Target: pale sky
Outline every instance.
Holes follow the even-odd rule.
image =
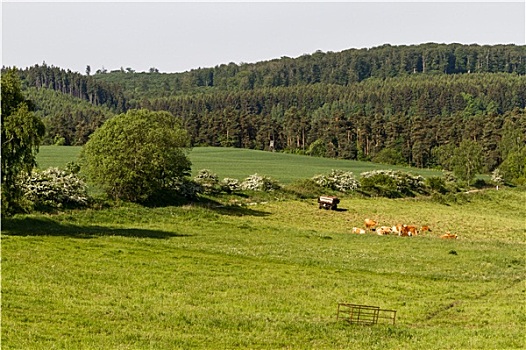
[[[526,9],[524,0],[512,2],[396,2],[298,2],[125,2],[24,2],[3,0],[2,5],[2,65],[23,68],[44,62],[50,65],[83,73],[89,64],[93,72],[103,67],[109,70],[130,67],[137,71],[146,71],[153,66],[164,72],[180,72],[201,67],[212,67],[225,63],[250,63],[287,56],[296,57],[319,50],[336,52],[352,48],[369,48],[385,44],[408,45],[425,43],[502,44],[526,45],[525,25]]]

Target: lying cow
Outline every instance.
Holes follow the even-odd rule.
[[[403,225],[400,230],[398,234],[400,236],[412,236],[412,234],[410,230],[408,229],[407,225]]]
[[[423,226],[422,226],[420,231],[423,233],[426,232],[432,232],[431,228],[429,226],[425,225]]]
[[[391,232],[395,234],[400,234],[402,229],[404,225],[403,225],[399,223],[399,224],[396,225],[391,227]]]
[[[442,239],[458,239],[458,236],[455,234],[451,234],[449,231],[439,237]]]
[[[419,233],[419,232],[416,226],[412,225],[406,225],[406,229],[412,234],[409,235],[413,236],[417,236]]]
[[[392,231],[390,227],[383,226],[377,229],[376,230],[377,234],[380,235],[389,235],[391,232]]]
[[[406,225],[398,224],[396,227],[396,232],[397,232],[399,236],[416,236],[420,233],[419,232],[416,226],[412,225]]]
[[[359,234],[365,234],[366,232],[365,230],[360,228],[354,227],[352,229],[352,233]]]

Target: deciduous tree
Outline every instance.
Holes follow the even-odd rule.
[[[1,110],[2,114],[1,123],[1,161],[2,183],[1,187],[2,191],[2,214],[6,215],[14,213],[18,207],[18,202],[22,194],[20,186],[17,185],[17,178],[21,172],[25,172],[30,173],[33,168],[36,164],[35,157],[42,138],[44,134],[45,128],[41,120],[30,111],[30,107],[31,103],[24,98],[21,91],[20,81],[16,74],[16,69],[8,71],[1,76]]]
[[[187,157],[189,138],[186,131],[182,127],[182,121],[167,112],[154,112],[146,110],[130,110],[125,114],[121,114],[109,120],[94,133],[84,147],[81,154],[84,169],[90,180],[102,186],[108,195],[113,198],[138,202],[144,201],[164,191],[176,190],[177,186],[185,176],[189,175],[191,163]]]
[[[471,182],[477,174],[483,169],[482,152],[482,147],[472,140],[465,140],[453,151],[452,164],[452,169],[456,177],[461,180],[466,181],[469,186]]]

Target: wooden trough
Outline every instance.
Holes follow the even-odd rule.
[[[319,209],[327,209],[336,210],[337,206],[340,202],[339,198],[338,197],[330,196],[320,196],[318,199]]]
[[[341,319],[352,324],[373,325],[380,323],[385,323],[395,324],[396,316],[396,310],[391,310],[381,309],[376,306],[361,305],[345,303],[338,303],[337,320]]]

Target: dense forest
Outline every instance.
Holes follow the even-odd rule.
[[[79,73],[47,65],[45,62],[41,65],[36,65],[19,71],[20,77],[23,83],[23,88],[27,89],[33,87],[37,89],[47,89],[56,91],[79,99],[88,101],[92,104],[97,106],[104,105],[118,112],[125,111],[127,107],[124,95],[123,90],[119,84],[113,84],[96,80],[89,75],[85,76]],[[5,67],[1,70],[4,71]]]
[[[35,104],[46,125],[48,143],[83,144],[94,130],[113,115],[134,108],[168,111],[182,118],[195,146],[204,145],[237,147],[294,152],[319,156],[382,161],[407,164],[419,167],[432,167],[440,164],[439,150],[449,145],[458,145],[464,140],[473,140],[482,148],[486,170],[491,171],[502,163],[506,155],[501,142],[511,138],[522,146],[526,132],[526,47],[511,45],[486,46],[451,44],[424,44],[412,46],[384,46],[368,49],[353,49],[340,52],[320,52],[295,58],[288,57],[250,64],[230,64],[178,73],[160,73],[153,66],[148,73],[138,73],[129,68],[108,72],[101,68],[92,75],[88,66],[85,75],[42,64],[19,71],[27,95]]]
[[[502,160],[494,153],[504,121],[513,122],[516,128],[526,132],[526,123],[524,109],[526,98],[526,79],[518,76],[509,77],[504,75],[471,74],[462,76],[440,76],[395,78],[384,80],[369,80],[347,87],[319,84],[301,87],[264,89],[229,93],[204,94],[192,96],[172,97],[145,100],[138,106],[153,110],[167,110],[182,117],[195,145],[229,146],[259,149],[269,149],[271,140],[275,149],[349,159],[372,159],[386,148],[394,150],[404,159],[399,162],[427,168],[436,164],[431,151],[436,147],[450,143],[459,144],[465,137],[479,142],[484,149],[490,170]]]
[[[278,59],[250,64],[224,64],[211,68],[201,68],[182,73],[170,74],[162,74],[152,67],[148,73],[135,73],[131,67],[108,73],[104,70],[98,70],[94,77],[98,81],[124,86],[129,98],[156,97],[165,95],[184,94],[213,90],[241,91],[261,88],[284,87],[322,83],[346,86],[371,78],[388,78],[413,74],[451,74],[474,73],[516,73],[520,75],[526,74],[526,54],[524,46],[506,45],[485,46],[452,44],[447,45],[431,43],[413,46],[393,46],[387,45],[369,49],[352,49],[340,52],[318,52],[296,58],[283,57]]]
[[[37,108],[35,114],[43,119],[46,129],[46,133],[43,140],[44,144],[73,145],[83,145],[88,139],[90,135],[108,119],[114,115],[114,109],[108,107],[104,105],[97,105],[88,101],[71,96],[71,95],[45,88],[39,88],[32,87],[25,90],[27,98],[34,103]]]

